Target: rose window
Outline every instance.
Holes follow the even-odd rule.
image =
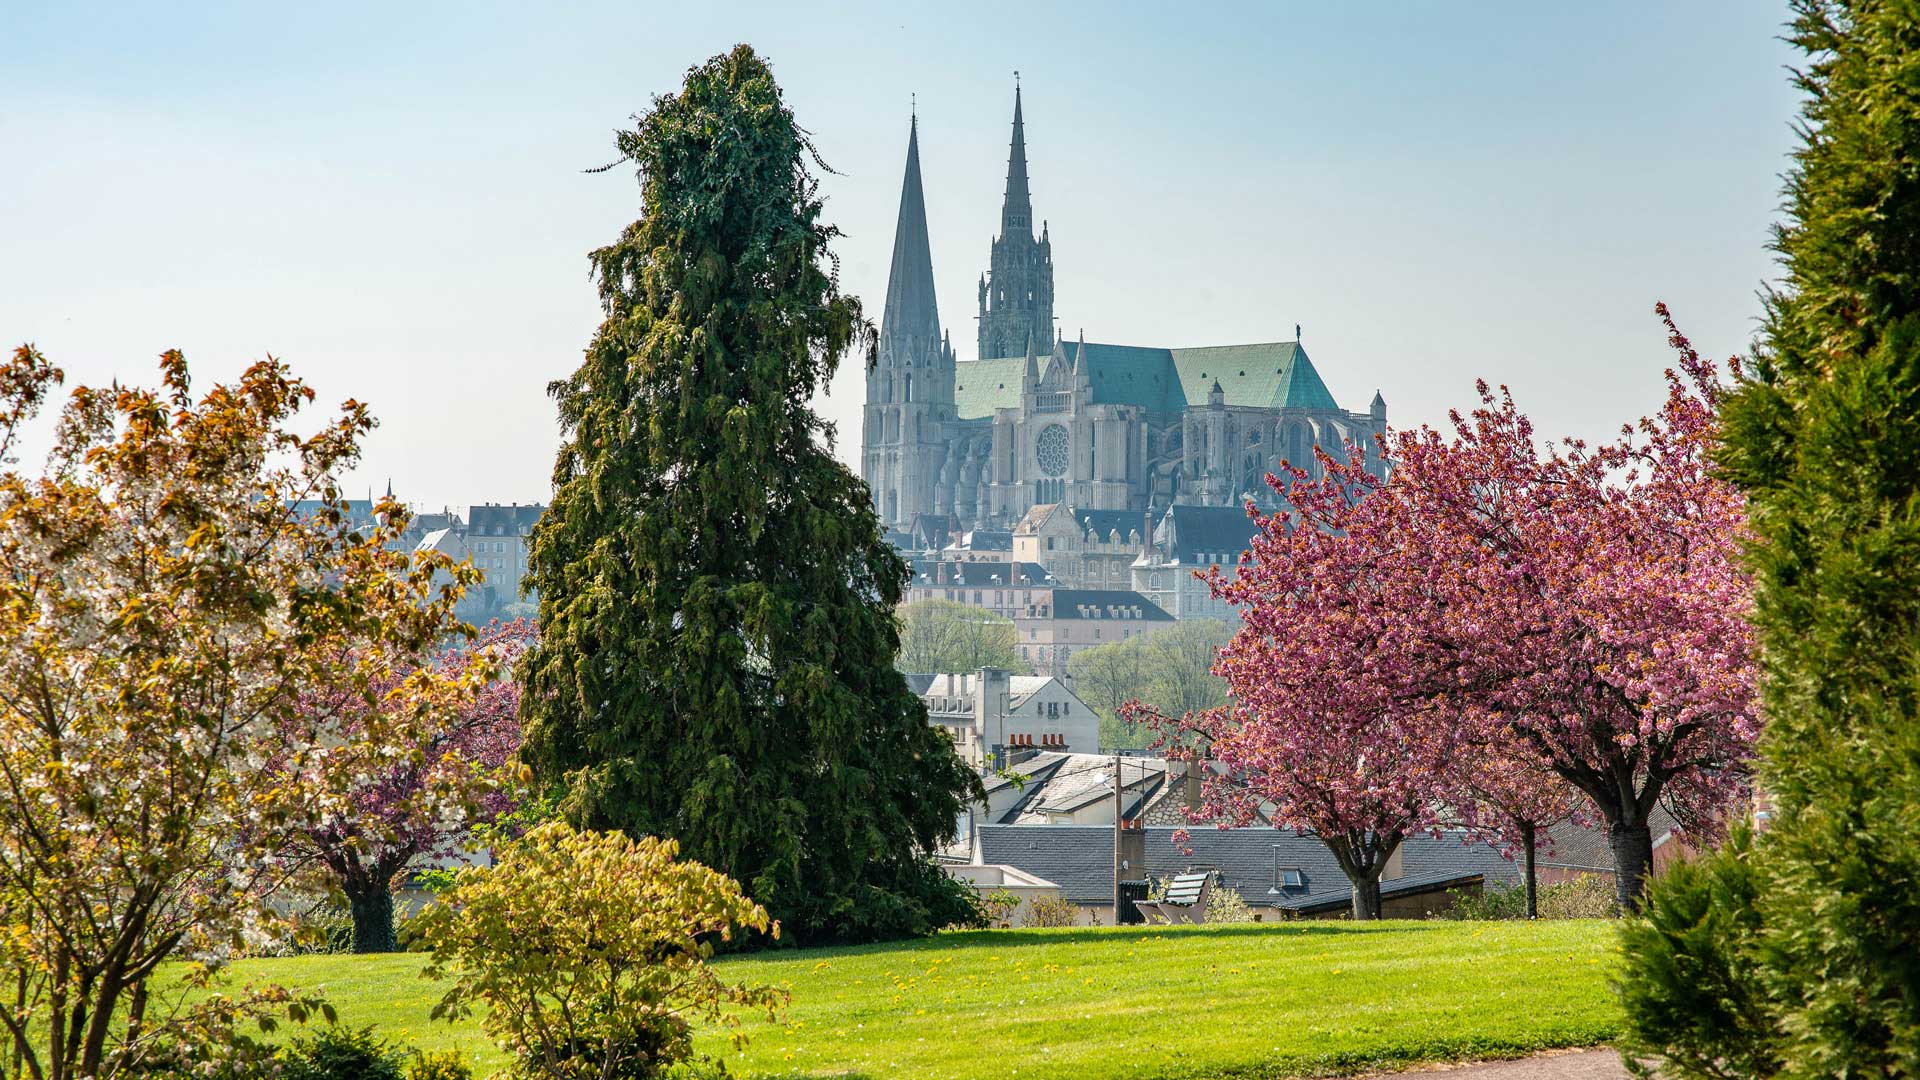
[[[1069,463],[1069,440],[1067,430],[1061,424],[1050,424],[1039,433],[1037,445],[1037,463],[1046,476],[1056,477],[1065,473]]]

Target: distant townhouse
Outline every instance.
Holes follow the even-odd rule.
[[[1004,764],[1011,750],[1041,748],[1061,752],[1093,753],[1099,749],[1098,716],[1063,680],[1049,676],[1018,676],[998,668],[983,668],[968,674],[908,674],[909,684],[927,706],[930,722],[949,734],[963,759],[978,769]]]
[[[1238,611],[1232,604],[1214,598],[1208,585],[1194,574],[1216,566],[1235,576],[1239,558],[1249,548],[1258,528],[1243,507],[1177,505],[1170,507],[1156,524],[1150,542],[1131,566],[1131,587],[1177,619],[1209,618],[1238,624]]]
[[[1012,619],[1050,605],[1055,583],[1039,564],[1014,561],[951,562],[943,559],[921,557],[910,561],[911,577],[902,602],[909,603],[931,600],[945,600],[983,608]]]
[[[1040,672],[1063,675],[1067,673],[1067,662],[1072,653],[1160,629],[1173,621],[1173,616],[1137,591],[1054,589],[1050,606],[1041,606],[1014,618],[1020,655]]]
[[[1132,567],[1145,549],[1145,540],[1152,530],[1150,513],[1121,510],[1095,510],[1059,504],[1039,504],[1029,509],[1013,531],[1014,558],[1043,565],[1062,584],[1075,589],[1120,590],[1133,589]]]

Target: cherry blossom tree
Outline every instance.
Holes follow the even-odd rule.
[[[1437,761],[1471,751],[1481,726],[1458,719],[1473,714],[1500,726],[1509,756],[1545,767],[1581,792],[1608,829],[1621,905],[1633,909],[1651,864],[1650,813],[1662,801],[1690,831],[1711,831],[1740,796],[1756,727],[1748,583],[1734,562],[1744,525],[1742,500],[1708,470],[1720,376],[1667,321],[1678,360],[1662,410],[1599,448],[1575,441],[1543,446],[1509,394],[1480,385],[1481,406],[1469,416],[1453,415],[1450,434],[1426,428],[1389,437],[1390,479],[1370,475],[1357,451],[1341,462],[1321,454],[1319,479],[1296,467],[1272,481],[1288,508],[1264,518],[1236,577],[1211,572],[1213,593],[1241,608],[1242,626],[1219,662],[1236,702],[1220,713],[1161,724],[1198,730],[1254,789],[1275,795],[1284,822],[1305,829],[1392,826],[1369,807],[1445,793]],[[1407,809],[1398,817],[1416,827],[1431,823],[1424,810]]]
[[[1528,752],[1510,725],[1494,724],[1461,740],[1452,756],[1446,801],[1470,842],[1489,842],[1508,857],[1521,861],[1525,916],[1530,919],[1538,916],[1538,883],[1536,861],[1543,838],[1551,851],[1551,838],[1547,830],[1563,821],[1584,819],[1586,799],[1581,793]]]
[[[456,856],[473,841],[477,830],[496,822],[514,809],[518,787],[516,754],[521,742],[518,684],[504,676],[536,632],[529,621],[517,620],[484,627],[473,642],[446,649],[432,659],[431,668],[448,673],[482,670],[491,678],[478,693],[412,730],[416,741],[402,759],[354,780],[348,802],[337,811],[290,834],[285,854],[292,863],[318,866],[346,898],[353,922],[353,950],[360,953],[396,951],[393,887],[401,874],[426,862]],[[349,736],[358,736],[367,726],[366,710],[387,707],[384,699],[371,701],[350,691],[330,688],[309,694],[309,708],[343,715]]]

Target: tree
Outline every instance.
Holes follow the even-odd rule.
[[[1920,15],[1911,4],[1841,0],[1796,0],[1790,38],[1807,60],[1794,79],[1805,96],[1794,165],[1786,180],[1787,221],[1774,234],[1785,280],[1769,297],[1764,338],[1726,407],[1721,464],[1753,504],[1752,565],[1767,728],[1760,745],[1759,782],[1772,816],[1747,849],[1712,855],[1692,875],[1656,890],[1625,978],[1635,1042],[1677,1076],[1890,1076],[1920,1071],[1920,803],[1920,475],[1920,187]],[[1711,974],[1712,1012],[1684,980]]]
[[[808,405],[850,346],[875,340],[856,300],[840,295],[826,264],[835,229],[823,224],[806,142],[764,62],[745,45],[689,71],[681,94],[662,97],[617,146],[641,173],[642,217],[592,258],[607,316],[576,373],[552,386],[563,431],[551,504],[532,534],[527,584],[539,594],[539,639],[520,664],[527,759],[539,778],[566,785],[563,811],[576,826],[676,838],[688,856],[735,878],[800,941],[871,939],[918,933],[971,917],[969,894],[929,860],[979,786],[893,665],[899,648],[896,614],[908,568],[882,538],[869,491],[830,454],[829,429]]]
[[[1452,757],[1452,779],[1448,784],[1447,804],[1459,815],[1458,823],[1466,828],[1469,842],[1488,842],[1500,848],[1510,858],[1518,857],[1522,863],[1524,916],[1531,919],[1539,916],[1536,858],[1540,841],[1550,827],[1578,816],[1584,801],[1579,792],[1535,758],[1519,751],[1524,741],[1499,724],[1480,734],[1464,724],[1463,736]]]
[[[412,732],[418,741],[397,761],[373,774],[353,780],[347,809],[290,834],[284,856],[297,865],[317,865],[347,900],[353,923],[353,950],[358,953],[396,951],[392,887],[397,877],[420,862],[456,855],[484,828],[514,810],[517,783],[513,774],[521,738],[517,714],[520,696],[516,682],[496,677],[458,708],[429,718]],[[531,623],[515,622],[487,626],[472,643],[445,648],[432,661],[432,669],[448,673],[507,671],[533,635]],[[350,737],[366,729],[362,709],[392,707],[385,700],[369,704],[346,687],[325,687],[309,692],[306,707],[343,717]]]
[[[44,476],[0,473],[0,921],[6,994],[0,1001],[0,1025],[10,1036],[8,1073],[43,1080],[121,1076],[171,1053],[202,1061],[232,1045],[233,1025],[270,1008],[305,1006],[277,988],[234,997],[194,995],[237,948],[270,942],[281,926],[266,900],[286,877],[278,849],[287,830],[308,827],[345,807],[348,775],[381,767],[427,717],[456,705],[475,688],[462,678],[416,667],[426,649],[459,626],[451,611],[472,570],[388,551],[396,524],[350,529],[336,482],[373,420],[352,400],[315,433],[293,430],[313,392],[271,358],[194,400],[182,355],[164,354],[161,387],[75,388],[61,416]],[[0,452],[61,376],[25,346],[0,371]],[[349,689],[364,719],[351,738],[342,714],[302,708],[302,695],[318,685]],[[272,760],[321,763],[290,784]],[[169,958],[188,964],[158,981],[155,968]],[[318,499],[322,510],[305,514],[295,504]]]
[[[899,610],[901,629],[897,666],[906,673],[968,673],[984,667],[1003,668],[1017,674],[1031,674],[1031,666],[1018,655],[1017,636],[1012,620],[989,610],[944,600],[928,600],[903,605]]]
[[[1128,723],[1121,714],[1128,703],[1136,700],[1166,715],[1177,716],[1218,707],[1226,701],[1227,683],[1211,671],[1220,650],[1232,638],[1232,629],[1220,620],[1188,619],[1158,630],[1074,653],[1067,662],[1078,695],[1100,714],[1102,746],[1122,748],[1144,748],[1155,739],[1152,727]]]
[[[771,987],[727,983],[708,965],[716,940],[728,940],[737,929],[778,935],[779,927],[728,878],[696,863],[680,860],[674,840],[579,832],[556,820],[539,826],[503,850],[497,866],[460,869],[452,889],[415,919],[414,927],[433,950],[425,973],[432,978],[452,977],[452,984],[433,1011],[434,1019],[460,1020],[480,1009],[484,1028],[516,1061],[515,1076],[573,1080],[655,1077],[692,1054],[690,1017],[737,1028],[742,1010],[758,1009],[773,1020],[787,993]]]
[[[1710,834],[1742,791],[1743,763],[1755,731],[1746,580],[1733,562],[1743,525],[1738,494],[1708,474],[1718,376],[1677,332],[1670,333],[1681,363],[1661,412],[1596,450],[1575,441],[1542,450],[1510,396],[1481,386],[1482,406],[1468,418],[1455,414],[1450,436],[1427,428],[1391,438],[1392,473],[1385,482],[1367,472],[1361,454],[1341,463],[1323,455],[1321,479],[1291,469],[1291,484],[1274,481],[1290,508],[1265,518],[1237,578],[1211,572],[1214,593],[1240,606],[1244,623],[1219,665],[1238,704],[1193,729],[1217,737],[1222,716],[1271,731],[1238,736],[1243,769],[1327,768],[1325,740],[1375,717],[1391,746],[1418,743],[1421,728],[1446,733],[1467,713],[1488,717],[1513,738],[1512,757],[1534,760],[1579,790],[1607,824],[1621,906],[1634,909],[1652,860],[1649,813],[1663,801],[1689,829]],[[1421,758],[1395,750],[1388,759],[1424,768]]]

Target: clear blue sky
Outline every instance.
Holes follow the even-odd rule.
[[[583,173],[613,158],[611,132],[705,57],[747,40],[769,57],[793,107],[838,175],[824,178],[829,217],[842,226],[843,284],[879,312],[905,146],[909,95],[917,93],[941,314],[963,356],[973,352],[972,292],[997,221],[1015,68],[1023,72],[1036,214],[1052,222],[1060,326],[1105,342],[1193,346],[1285,339],[1302,323],[1307,349],[1343,406],[1359,409],[1380,388],[1396,426],[1441,421],[1480,377],[1510,384],[1545,432],[1601,436],[1658,403],[1667,355],[1651,305],[1665,299],[1703,349],[1731,354],[1751,340],[1795,104],[1779,34],[1784,5],[1763,0],[1622,3],[868,4],[75,4],[15,0],[0,7],[0,343],[35,342],[76,381],[154,377],[153,356],[178,345],[206,382],[271,350],[316,383],[325,400],[360,397],[383,419],[353,490],[392,478],[399,496],[428,505],[545,500],[556,434],[545,383],[572,370],[599,317],[584,258],[636,213],[632,171]],[[839,426],[842,457],[857,459],[862,371],[849,364],[820,406]]]

